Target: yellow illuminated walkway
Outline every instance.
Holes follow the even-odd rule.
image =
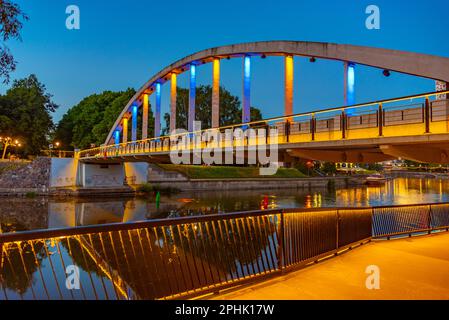
[[[359,299],[449,299],[449,233],[445,233],[388,241],[381,240],[372,242],[342,254],[340,256],[323,261],[315,265],[262,283],[214,297],[218,299]],[[369,265],[377,265],[380,269],[380,290],[368,290],[365,285],[366,277],[365,268]]]

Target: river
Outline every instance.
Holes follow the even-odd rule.
[[[44,197],[30,198],[5,197],[0,198],[0,233],[29,230],[58,228],[109,223],[136,221],[160,218],[167,218],[190,215],[210,214],[261,209],[262,206],[269,209],[303,207],[343,207],[366,206],[395,205],[444,202],[449,201],[449,179],[409,178],[396,178],[387,182],[384,186],[376,187],[361,186],[357,187],[326,189],[299,189],[256,191],[252,190],[192,192],[184,192],[169,196],[161,196],[160,208],[156,208],[155,195],[150,195],[145,197],[123,198],[118,197],[100,198],[62,199]]]

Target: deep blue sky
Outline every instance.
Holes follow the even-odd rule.
[[[126,1],[86,0],[16,0],[31,19],[25,24],[22,34],[23,41],[7,43],[19,64],[12,78],[21,78],[35,72],[61,107],[54,116],[56,122],[67,109],[78,103],[85,96],[105,90],[123,90],[129,87],[138,88],[156,72],[178,59],[197,51],[211,47],[235,43],[266,40],[297,40],[331,42],[371,46],[439,55],[449,57],[449,41],[447,41],[449,1],[445,0],[333,0],[247,1],[237,0],[215,1],[182,1],[178,0],[158,1],[130,0]],[[295,59],[295,91],[294,112],[299,112],[341,105],[343,101],[342,62],[318,61],[313,65],[305,59]],[[358,67],[356,75],[356,103],[434,90],[434,81],[395,74],[388,78],[382,76],[381,71],[365,67]],[[269,58],[264,60],[253,59],[252,105],[262,109],[264,117],[281,115],[283,108],[283,71],[281,58]],[[241,95],[241,60],[234,59],[222,62],[222,84],[234,94]],[[381,11],[381,30],[369,30],[365,28],[365,8],[370,4],[378,5]],[[71,4],[77,4],[81,11],[81,30],[67,30],[65,8]],[[211,66],[198,67],[198,82],[203,85],[211,82]],[[163,113],[168,111],[168,88],[163,87]],[[179,77],[178,84],[187,88],[188,74]],[[3,93],[7,87],[1,84],[0,89]]]

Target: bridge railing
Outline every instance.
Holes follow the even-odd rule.
[[[449,95],[449,91],[443,91],[385,100],[345,107],[334,108],[318,111],[268,119],[249,123],[226,126],[215,129],[222,133],[228,130],[241,129],[245,131],[249,128],[265,130],[266,139],[257,140],[246,137],[242,139],[233,138],[227,140],[223,135],[220,141],[203,142],[196,144],[194,139],[190,139],[190,144],[183,145],[183,149],[195,149],[209,146],[226,147],[232,147],[274,143],[269,137],[269,129],[277,129],[279,133],[275,143],[299,143],[317,141],[329,141],[345,139],[355,139],[412,135],[420,135],[424,133],[449,133],[448,127],[444,124],[449,120],[449,100],[444,98]],[[173,135],[93,148],[79,152],[79,158],[103,158],[152,153],[166,153],[170,151],[179,149],[178,141],[195,136],[200,136],[212,129],[207,129],[190,133],[182,133]]]
[[[7,234],[0,234],[1,261],[0,268],[0,299],[166,299],[187,298],[275,276],[304,266],[375,238],[387,238],[416,233],[429,233],[435,230],[449,230],[449,203],[435,204],[356,208],[336,208],[269,210],[155,220],[139,222],[80,227],[68,229],[32,231]],[[77,290],[67,290],[67,281],[73,285],[73,266],[79,268],[79,286]]]

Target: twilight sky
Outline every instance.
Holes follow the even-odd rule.
[[[129,87],[138,88],[154,74],[176,60],[190,54],[210,47],[243,42],[273,40],[295,40],[329,42],[378,47],[438,55],[449,57],[449,41],[447,41],[449,0],[320,0],[244,1],[238,0],[208,1],[92,0],[16,0],[31,19],[25,25],[22,34],[23,42],[11,41],[7,43],[18,62],[18,67],[11,79],[23,78],[34,72],[52,95],[61,108],[53,115],[56,122],[71,107],[88,95],[106,90],[123,90]],[[343,67],[341,62],[319,60],[312,65],[304,58],[295,58],[295,88],[294,113],[343,105]],[[356,103],[435,90],[433,81],[394,73],[387,79],[380,70],[358,66],[356,72]],[[270,57],[264,60],[254,58],[252,65],[252,105],[261,108],[264,117],[281,116],[283,109],[283,58]],[[240,58],[222,62],[222,85],[235,94],[241,97],[242,83],[242,63]],[[379,6],[381,13],[381,30],[368,30],[365,26],[365,8],[371,4]],[[67,5],[78,5],[81,13],[81,30],[68,30],[65,25]],[[211,65],[197,68],[198,84],[211,84]],[[162,113],[168,112],[168,87],[163,86]],[[188,87],[188,72],[178,77],[178,86]],[[0,92],[4,93],[8,86],[0,85]]]

